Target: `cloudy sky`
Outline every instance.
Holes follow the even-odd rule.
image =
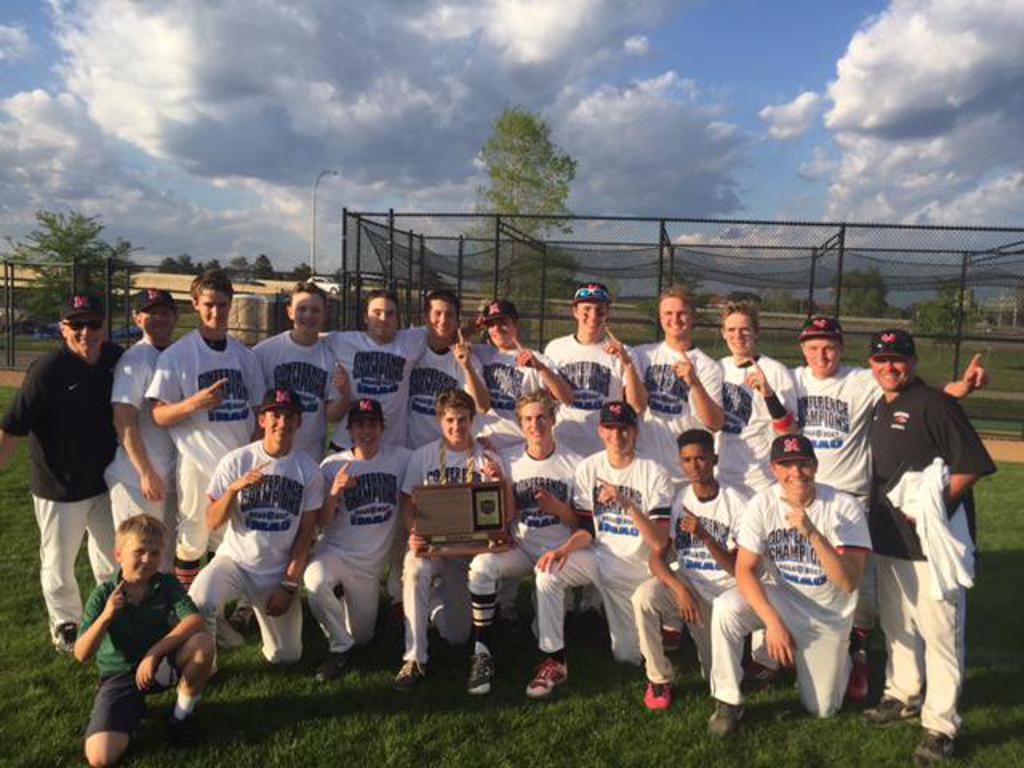
[[[6,0],[0,13],[0,235],[22,238],[36,209],[74,209],[101,216],[109,236],[130,239],[148,259],[188,252],[200,260],[266,253],[282,268],[308,257],[310,186],[322,168],[340,172],[320,185],[318,227],[321,261],[336,257],[341,209],[471,210],[481,178],[476,158],[497,114],[518,104],[541,113],[556,141],[579,161],[570,207],[580,213],[1004,224],[1024,224],[1024,4],[1018,0],[718,1],[620,0],[293,0],[182,0],[175,2],[119,0]]]

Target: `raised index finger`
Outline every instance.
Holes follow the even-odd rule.
[[[605,325],[605,333],[611,341],[617,343],[621,343],[614,334],[609,326]]]
[[[210,391],[221,389],[229,383],[229,378],[221,378],[212,384],[209,388]]]
[[[460,326],[457,330],[457,335],[458,343],[461,344],[465,344],[463,334],[461,327]]]

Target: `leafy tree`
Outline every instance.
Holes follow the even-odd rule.
[[[160,271],[179,274],[195,274],[199,272],[202,265],[194,263],[189,254],[185,253],[177,257],[167,257],[163,259],[160,265]]]
[[[301,262],[290,272],[290,278],[298,282],[302,282],[307,281],[314,275],[308,263]]]
[[[852,270],[843,274],[840,307],[841,314],[845,316],[880,317],[887,315],[888,306],[887,299],[888,289],[878,268],[872,267],[862,270]]]
[[[959,310],[959,283],[951,283],[940,288],[935,299],[915,303],[913,310],[913,325],[916,333],[952,338],[956,336]],[[964,325],[965,329],[978,320],[980,316],[980,312],[974,301],[973,290],[967,289],[964,298]]]
[[[274,269],[272,263],[266,254],[261,253],[255,259],[252,266],[252,275],[258,279],[273,279],[275,275]]]
[[[223,268],[220,262],[215,258],[205,262],[201,262],[197,264],[197,272],[201,273],[203,272],[215,270],[222,270]]]
[[[800,313],[802,310],[803,302],[789,291],[777,288],[773,288],[766,291],[762,303],[762,308],[764,311],[785,313]]]
[[[114,287],[125,284],[124,266],[130,254],[135,250],[128,241],[119,239],[111,244],[100,237],[104,228],[95,216],[86,216],[76,211],[58,212],[40,210],[34,215],[38,226],[23,241],[17,242],[8,237],[12,260],[36,263],[37,279],[24,301],[31,315],[42,318],[55,318],[60,307],[71,293],[103,294],[106,286],[106,259],[112,259],[116,269],[112,277]],[[118,304],[122,301],[119,292],[114,292]],[[118,312],[119,308],[116,304],[112,311]]]
[[[245,280],[249,279],[251,272],[250,264],[245,256],[236,256],[229,261],[227,269],[228,274],[233,278],[241,280]]]

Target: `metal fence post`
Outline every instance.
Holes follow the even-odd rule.
[[[132,278],[131,265],[126,263],[125,268],[124,295],[124,317],[125,327],[128,328],[132,326],[132,309],[131,305],[132,285]]]
[[[413,262],[414,254],[414,237],[411,227],[407,233],[407,268],[406,272],[405,305],[406,305],[405,314],[406,318],[411,317],[412,307],[412,299],[411,295],[412,287]]]
[[[845,245],[845,239],[846,225],[842,224],[839,231],[837,273],[834,300],[834,316],[838,319],[840,315],[841,305],[841,296],[844,265]]]
[[[5,259],[4,264],[5,306],[7,325],[5,329],[7,340],[5,353],[7,366],[13,368],[15,363],[15,321],[14,314],[15,310],[14,289],[14,266],[10,261]]]
[[[496,214],[495,219],[494,248],[494,270],[493,299],[498,299],[499,290],[500,256],[500,246],[501,216]]]
[[[71,264],[71,277],[70,296],[79,293],[78,266],[77,258],[72,257]]]
[[[363,321],[361,309],[361,297],[362,283],[361,262],[362,240],[362,217],[357,215],[356,220],[355,261],[355,287],[354,304],[353,309],[354,313],[353,324],[356,329],[363,329]]]
[[[811,248],[811,260],[809,281],[808,294],[808,302],[807,317],[810,318],[814,313],[814,299],[815,277],[817,254],[817,248]]]
[[[112,331],[113,307],[113,276],[114,278],[113,259],[110,255],[105,258],[105,318],[108,336]]]
[[[341,317],[340,325],[342,330],[347,329],[349,297],[348,260],[348,208],[343,206],[342,213],[341,242],[341,284],[342,288],[340,313]]]
[[[663,289],[663,279],[664,261],[666,242],[668,238],[664,218],[659,223],[659,238],[658,261],[657,295],[660,296]]]
[[[394,218],[394,209],[389,207],[388,216],[388,261],[386,285],[388,289],[393,290],[394,286],[394,237],[395,233]]]
[[[548,251],[546,243],[541,250],[541,278],[540,295],[539,318],[539,337],[538,348],[543,349],[546,341],[545,332],[545,319],[547,303],[547,273]]]
[[[461,296],[463,288],[464,253],[464,235],[460,234],[458,238],[457,263],[457,295]]]
[[[956,334],[951,381],[956,381],[959,377],[959,372],[961,353],[961,347],[965,312],[964,310],[966,290],[966,282],[968,267],[970,256],[969,252],[964,252],[962,256],[957,313]]]

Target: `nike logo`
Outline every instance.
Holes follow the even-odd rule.
[[[67,389],[69,392],[74,390],[79,386],[80,382],[76,382],[76,383],[69,385],[68,385]]]

